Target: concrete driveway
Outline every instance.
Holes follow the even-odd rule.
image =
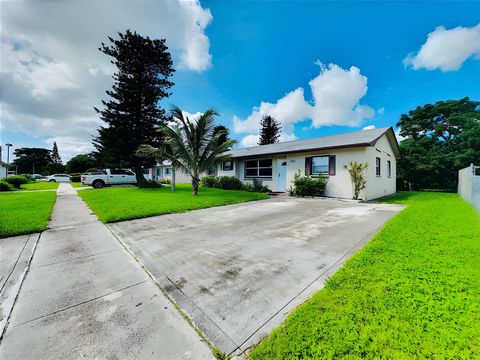
[[[333,200],[305,199],[279,197],[268,200],[227,206],[124,222],[110,225],[111,230],[122,241],[201,330],[222,350],[228,353],[242,352],[257,342],[285,319],[287,313],[323,286],[325,279],[341,266],[350,256],[370,239],[385,223],[403,207],[397,205],[363,204]]]

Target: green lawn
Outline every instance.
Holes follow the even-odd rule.
[[[42,190],[57,189],[59,185],[59,183],[55,182],[51,182],[35,181],[35,182],[24,184],[20,186],[20,190]]]
[[[5,237],[42,231],[46,228],[56,197],[56,192],[50,191],[48,192],[22,192],[0,193],[0,237]]]
[[[77,191],[79,195],[97,215],[102,222],[114,222],[118,221],[171,213],[177,213],[191,210],[268,198],[267,194],[241,191],[230,191],[211,188],[200,188],[198,196],[192,196],[191,185],[182,184],[177,186],[176,192],[172,192],[170,186],[154,189],[124,188],[111,188],[84,190]]]
[[[77,187],[86,187],[89,185],[84,185],[80,182],[71,182],[71,184],[74,188]]]
[[[300,359],[365,358],[410,359],[414,358],[443,359],[471,359],[480,357],[480,215],[456,194],[440,193],[403,193],[384,202],[407,204],[407,208],[394,217],[366,247],[348,261],[327,283],[325,287],[293,312],[283,324],[273,332],[250,353],[249,359]]]

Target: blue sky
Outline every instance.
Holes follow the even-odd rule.
[[[127,2],[113,10],[104,4],[85,3],[70,7],[27,3],[6,6],[2,3],[2,51],[2,58],[1,143],[10,142],[17,146],[49,146],[56,140],[64,159],[91,149],[90,140],[100,122],[91,109],[104,97],[103,93],[110,85],[108,60],[96,52],[97,45],[115,30],[129,27],[152,37],[166,37],[178,69],[173,78],[172,97],[163,102],[164,106],[176,105],[193,114],[213,106],[221,115],[217,120],[230,128],[232,137],[239,141],[239,146],[253,144],[258,130],[255,125],[265,109],[277,114],[284,127],[284,140],[299,139],[358,130],[370,125],[377,127],[394,126],[402,113],[422,104],[467,96],[480,101],[480,60],[480,3],[444,2],[254,2],[230,2],[204,1],[187,6],[171,2],[141,2],[132,11]],[[46,19],[32,24],[31,17],[42,18],[42,10]],[[110,15],[106,25],[102,10]],[[410,53],[410,65],[403,62]],[[82,14],[90,19],[82,22]],[[308,85],[313,79],[316,85]]]
[[[306,88],[306,97],[311,98],[308,82],[318,74],[319,68],[315,61],[338,64],[341,68],[358,67],[363,75],[368,76],[368,92],[360,101],[376,110],[384,108],[384,114],[376,114],[372,120],[365,120],[359,127],[331,126],[301,131],[305,124],[296,124],[295,129],[296,137],[303,138],[333,134],[359,129],[371,124],[377,127],[394,126],[401,114],[419,105],[430,102],[466,96],[480,100],[480,87],[475,79],[480,79],[480,62],[471,59],[466,61],[458,71],[446,72],[439,70],[415,70],[405,67],[402,61],[410,52],[417,51],[425,41],[427,35],[440,25],[450,28],[460,26],[469,27],[477,25],[480,20],[480,3],[394,3],[372,2],[363,3],[283,2],[203,2],[211,9],[214,19],[206,32],[211,41],[212,68],[201,74],[180,71],[175,77],[176,85],[173,96],[169,101],[180,104],[189,111],[196,111],[213,106],[221,113],[221,122],[230,127],[233,114],[246,118],[261,101],[274,102],[288,92],[300,86]]]

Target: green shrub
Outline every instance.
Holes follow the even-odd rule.
[[[268,187],[269,186],[263,185],[263,183],[260,179],[256,178],[255,177],[252,181],[252,183],[248,183],[242,184],[242,190],[253,192],[268,192],[270,191]]]
[[[226,190],[241,190],[242,188],[242,182],[238,179],[232,176],[221,176],[216,179],[216,185],[215,187]]]
[[[7,191],[11,191],[15,190],[15,188],[14,186],[3,179],[0,179],[0,192]]]
[[[171,185],[172,183],[171,179],[162,178],[157,181],[161,184],[166,184]]]
[[[29,182],[27,178],[24,176],[19,175],[16,175],[6,178],[6,181],[12,185],[17,189],[19,189],[22,184],[26,184]]]
[[[211,188],[216,187],[217,183],[217,178],[214,176],[204,176],[203,178],[202,176],[201,182],[202,186],[209,188]]]
[[[69,174],[71,177],[71,181],[74,182],[80,182],[81,180],[81,173],[73,173]]]
[[[321,177],[312,178],[307,176],[301,176],[299,172],[295,174],[293,187],[288,190],[289,194],[292,195],[302,197],[316,197],[323,196],[328,181],[328,177],[319,176]]]
[[[37,181],[31,176],[33,175],[27,174],[22,174],[20,175],[26,178],[28,182],[32,182]]]
[[[159,182],[155,180],[146,180],[146,182],[138,186],[141,188],[158,188],[162,186],[163,185]]]

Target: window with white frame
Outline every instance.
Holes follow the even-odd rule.
[[[312,157],[311,168],[311,174],[314,175],[328,175],[329,173],[329,156],[315,156],[317,157]]]
[[[391,177],[392,173],[391,165],[391,161],[389,160],[387,160],[387,174],[389,178]]]
[[[222,170],[225,171],[229,171],[233,170],[233,161],[231,160],[227,160],[222,163]]]
[[[378,157],[376,157],[376,176],[379,177],[381,176],[381,159]]]
[[[171,167],[167,167],[166,169],[165,167],[165,175],[167,176],[171,176],[172,174],[172,169]]]
[[[245,178],[257,178],[255,177],[264,178],[272,178],[272,159],[263,159],[261,160],[250,160],[245,162]]]

